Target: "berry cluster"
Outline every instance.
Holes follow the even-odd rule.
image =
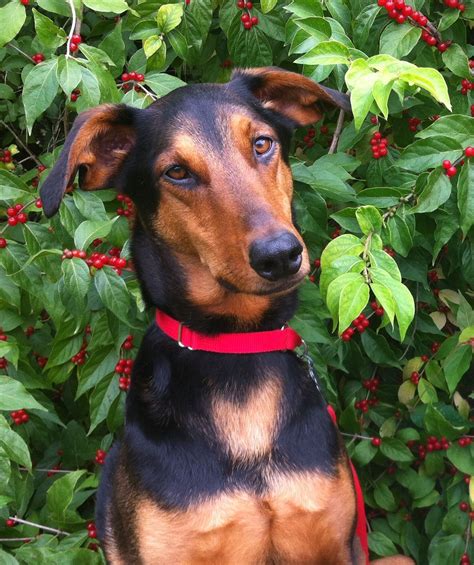
[[[458,445],[461,447],[467,447],[472,444],[472,439],[469,437],[463,437],[458,440]]]
[[[16,205],[7,209],[7,214],[8,218],[7,222],[9,226],[14,226],[20,223],[25,224],[28,220],[28,216],[22,211],[24,207],[22,204],[16,204]]]
[[[6,239],[4,238],[0,238],[0,249],[6,248],[8,244]]]
[[[37,363],[41,369],[42,368],[47,364],[48,359],[47,357],[43,357],[36,353],[34,353]]]
[[[43,171],[46,170],[46,166],[40,164],[37,168],[38,172],[37,176],[32,179],[31,183],[34,188],[36,188],[39,184],[40,176]],[[36,205],[38,208],[42,207],[42,203],[41,204],[41,206],[38,206],[37,202],[41,202],[41,201],[42,200],[38,199],[37,198]]]
[[[422,121],[418,118],[414,117],[410,118],[409,117],[408,124],[409,130],[415,132],[418,130],[418,125],[420,125]]]
[[[146,79],[144,75],[135,71],[128,72],[130,73],[124,72],[121,76],[122,82],[122,89],[127,92],[133,88],[138,92],[142,89],[136,83],[142,82]]]
[[[438,439],[436,436],[429,436],[427,440],[426,449],[429,452],[446,450],[450,448],[450,444],[445,435]]]
[[[363,387],[370,392],[375,393],[378,389],[380,384],[380,380],[378,377],[374,377],[370,379],[365,379],[362,384]]]
[[[71,52],[76,52],[80,46],[78,45],[82,43],[82,39],[81,35],[77,34],[73,34],[71,38],[70,49]]]
[[[71,94],[70,97],[71,102],[76,102],[78,98],[81,94],[81,93],[80,89],[74,89]]]
[[[118,362],[115,367],[115,372],[120,375],[119,380],[119,388],[125,392],[129,390],[131,380],[130,376],[132,372],[133,364],[133,359],[127,359],[121,358]]]
[[[54,465],[51,469],[47,471],[47,477],[49,477],[53,476],[58,473],[58,472],[61,468],[61,463],[57,463],[59,464]]]
[[[122,348],[126,350],[130,350],[133,349],[133,342],[134,336],[130,334],[130,335],[127,336],[122,345]]]
[[[88,266],[99,270],[107,265],[113,267],[113,268],[117,274],[121,275],[122,271],[127,265],[127,260],[116,255],[116,248],[112,248],[109,252],[112,256],[107,256],[107,255],[95,252],[88,256],[86,252],[82,250],[74,250],[64,249],[62,257],[63,260],[75,257],[85,260]],[[111,254],[112,249],[114,254]]]
[[[0,150],[0,162],[7,163],[11,163],[12,161],[12,154],[10,150],[8,149],[3,149],[5,150]]]
[[[23,409],[19,409],[21,410],[11,412],[10,415],[14,422],[16,426],[21,425],[27,423],[29,420],[29,414]]]
[[[87,524],[88,536],[90,538],[97,538],[97,533],[96,526],[94,522],[91,522]]]
[[[95,462],[100,465],[103,465],[105,461],[106,455],[107,455],[106,451],[102,450],[103,449],[99,449],[97,450],[96,451]]]
[[[330,235],[331,239],[334,239],[340,236],[341,234],[341,227],[339,226],[337,226]]]
[[[466,95],[467,95],[469,91],[474,89],[474,82],[466,79],[463,79],[461,82],[461,94]],[[472,107],[471,105],[471,109],[472,111]]]
[[[246,10],[246,12],[242,14],[241,19],[243,26],[246,30],[250,30],[254,26],[258,25],[259,21],[257,16],[251,16],[251,10],[253,7],[253,2],[251,1],[239,0],[237,3],[237,7],[242,10]]]
[[[431,348],[432,353],[437,353],[440,347],[440,343],[435,341],[435,342],[432,343]]]
[[[411,382],[415,385],[418,385],[419,382],[421,377],[418,371],[413,371],[410,376],[410,378]]]
[[[370,407],[378,404],[379,401],[377,397],[372,397],[374,398],[365,399],[358,401],[355,402],[355,408],[361,410],[361,412],[366,413],[368,412],[369,408]]]
[[[87,342],[85,338],[79,352],[71,358],[71,361],[76,365],[82,365],[85,363],[87,354]]]
[[[360,333],[364,333],[366,329],[370,325],[370,321],[366,317],[364,314],[360,314],[351,324],[355,327],[350,327],[345,330],[341,335],[341,339],[347,342],[351,340],[355,332],[355,328]]]
[[[465,10],[465,6],[463,3],[459,3],[458,0],[443,0],[444,3],[446,7],[453,9],[457,9],[462,12]]]
[[[444,42],[440,42],[428,31],[424,29],[421,35],[421,39],[430,46],[437,47],[438,51],[442,53],[446,51],[452,43],[450,41]]]
[[[388,142],[387,138],[384,138],[380,132],[376,131],[373,135],[370,141],[372,153],[374,159],[379,159],[386,156],[388,152],[387,146]]]
[[[380,317],[384,315],[384,311],[383,307],[379,305],[376,301],[372,301],[370,304],[371,309],[373,310],[375,315]]]
[[[133,217],[134,213],[133,203],[130,197],[126,196],[122,194],[118,194],[116,199],[120,202],[123,202],[123,207],[119,207],[117,210],[117,215],[122,215],[126,217]]]
[[[32,56],[32,59],[36,65],[44,61],[45,59],[45,57],[43,53],[37,53]]]
[[[407,6],[403,0],[378,0],[378,5],[385,8],[389,17],[401,25],[409,18],[414,22],[419,23],[419,25],[423,27],[428,23],[428,19],[423,15],[416,11],[411,6]]]
[[[315,137],[316,133],[315,129],[313,128],[309,128],[307,133],[306,134],[303,138],[303,140],[308,148],[310,148],[314,146],[314,142],[313,138]]]

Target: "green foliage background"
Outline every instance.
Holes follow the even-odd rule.
[[[311,129],[297,132],[292,159],[299,222],[312,258],[317,260],[312,277],[301,289],[301,307],[293,323],[308,343],[330,402],[337,408],[340,426],[363,483],[369,519],[371,553],[377,557],[403,552],[422,564],[457,564],[465,552],[474,560],[472,517],[459,506],[466,501],[474,511],[474,457],[472,404],[474,377],[471,364],[474,333],[473,292],[474,270],[474,161],[463,157],[463,149],[474,144],[473,91],[461,92],[461,82],[473,80],[468,59],[474,55],[468,36],[474,17],[472,2],[462,12],[435,1],[415,0],[409,4],[426,15],[449,48],[442,53],[420,40],[421,28],[408,23],[396,24],[374,0],[260,0],[250,11],[260,22],[250,30],[244,30],[235,0],[146,1],[104,0],[24,0],[0,0],[0,147],[11,152],[13,162],[0,162],[0,239],[0,326],[3,337],[0,345],[0,475],[0,563],[94,563],[104,561],[85,527],[93,518],[94,496],[102,466],[94,460],[98,449],[107,451],[122,425],[125,395],[114,367],[120,358],[132,358],[152,314],[145,309],[130,261],[119,274],[110,265],[99,269],[78,258],[61,260],[64,248],[107,254],[111,247],[121,248],[121,257],[129,260],[129,225],[114,190],[87,193],[77,190],[66,196],[58,215],[48,222],[35,204],[39,187],[56,159],[76,113],[104,102],[123,102],[141,108],[186,82],[228,81],[232,68],[275,65],[302,73],[333,88],[352,92],[353,117],[333,111]],[[388,139],[388,156],[373,159],[370,140],[377,130]],[[345,341],[340,337],[361,312],[369,319],[369,327]],[[7,208],[22,203],[28,222],[8,225]],[[134,70],[145,78],[124,91],[121,74]],[[16,426],[9,412],[26,409],[30,421]],[[457,163],[457,173],[449,178],[441,166],[444,159]],[[429,437],[444,438],[445,449],[427,449]],[[83,34],[79,50],[69,51],[73,33]],[[369,303],[375,300],[384,308],[383,316],[375,315]],[[128,334],[134,335],[133,350],[121,347]],[[86,351],[82,365],[70,360],[81,350]],[[42,52],[45,60],[36,65],[31,56]],[[368,379],[380,379],[371,392]],[[14,517],[34,524],[9,523]],[[379,447],[370,441],[373,437],[382,438]]]

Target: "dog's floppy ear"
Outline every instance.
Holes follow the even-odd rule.
[[[323,86],[306,77],[299,74],[274,67],[262,67],[264,68],[242,69],[236,70],[233,74],[231,80],[237,86],[242,86],[248,90],[261,101],[262,105],[284,115],[298,126],[304,126],[318,121],[322,116],[322,112],[316,103],[321,102],[330,104],[341,108],[351,113],[350,99],[347,95]]]
[[[136,136],[133,120],[134,113],[133,109],[124,105],[103,105],[82,113],[77,117],[64,145],[60,156],[40,190],[44,213],[49,217],[56,213],[66,190],[72,186],[76,174],[79,169],[79,184],[82,189],[89,190],[111,187],[115,178],[119,172],[124,161],[136,140]]]

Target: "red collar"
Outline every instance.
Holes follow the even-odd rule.
[[[214,335],[208,335],[194,331],[157,308],[156,313],[156,324],[164,333],[177,342],[182,347],[192,350],[198,350],[216,353],[239,354],[245,354],[277,351],[292,350],[302,344],[302,339],[296,331],[289,327],[284,327],[278,330],[242,333],[226,333]]]

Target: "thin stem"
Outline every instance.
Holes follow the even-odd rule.
[[[347,437],[361,439],[368,440],[372,440],[373,438],[368,436],[364,436],[359,434],[351,434],[343,432],[340,432],[342,436],[346,436]]]
[[[14,49],[26,58],[33,63],[35,63],[35,62],[30,55],[29,55],[23,51],[15,45],[11,43],[8,43],[7,46],[12,48]]]
[[[144,86],[139,83],[137,83],[137,84],[141,90],[142,90],[155,101],[159,98],[147,90]]]
[[[363,253],[362,258],[365,262],[365,266],[363,272],[364,278],[367,284],[371,282],[367,266],[368,264],[368,255],[370,247],[373,234],[373,232],[369,232],[366,239]]]
[[[336,152],[339,140],[342,130],[345,116],[345,112],[341,109],[338,117],[336,126],[328,152],[328,154],[332,154]]]
[[[69,536],[71,534],[70,533],[54,528],[33,522],[22,519],[15,516],[11,517],[8,518],[18,523],[31,526],[59,535]]]
[[[74,2],[73,0],[68,0],[72,15],[72,21],[70,31],[68,37],[66,49],[66,56],[67,58],[71,57],[71,53],[70,48],[72,40],[72,36],[74,35],[76,27],[77,18],[75,9]]]
[[[33,471],[41,472],[60,473],[70,473],[75,471],[76,470],[58,469],[38,468],[34,468]],[[24,467],[20,467],[19,470],[25,472],[29,472],[29,470],[28,469]]]
[[[26,145],[19,137],[16,133],[8,124],[3,121],[0,121],[0,122],[13,136],[17,142],[28,154],[38,165],[42,165],[41,161],[36,157]]]
[[[19,537],[17,538],[0,538],[0,542],[28,542],[33,540],[35,538],[27,537]]]

